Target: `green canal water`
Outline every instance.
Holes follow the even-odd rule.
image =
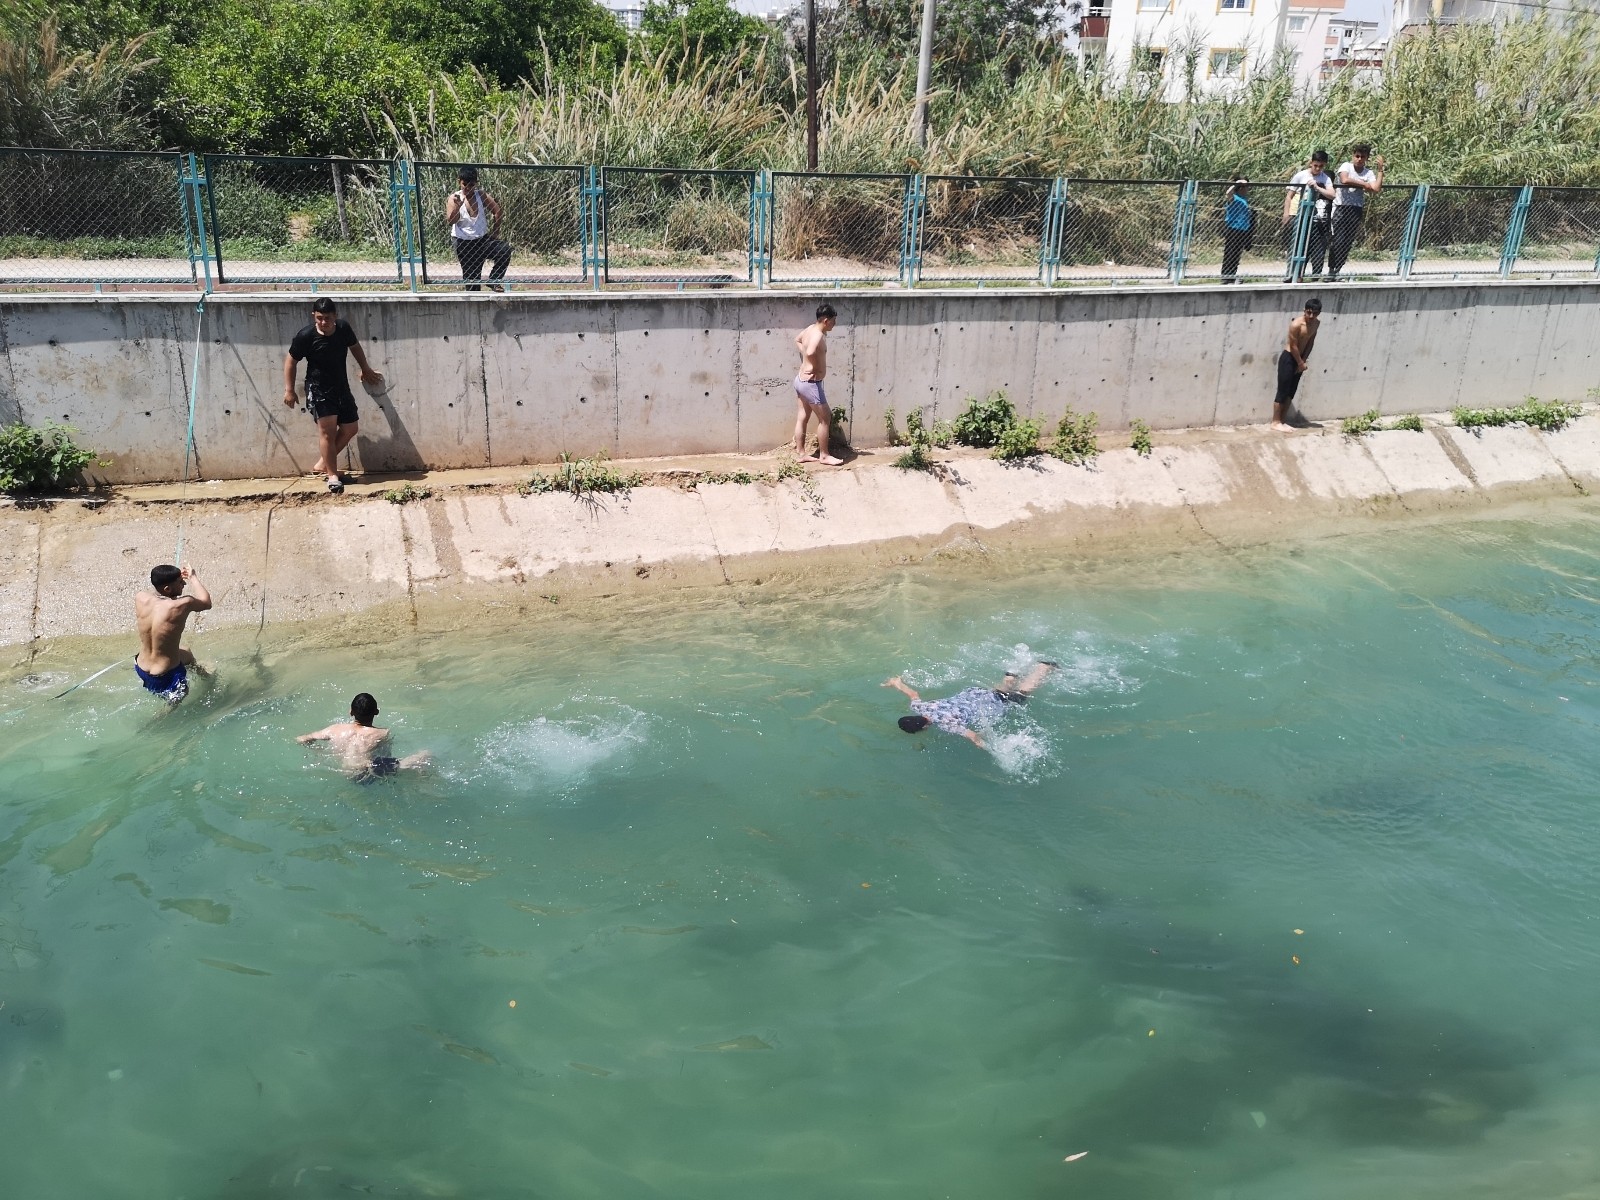
[[[57,701],[50,694],[126,648],[120,642],[44,657],[0,683],[0,1195],[28,1200],[314,1197],[806,1198],[1514,1198],[1600,1195],[1600,941],[1598,925],[1600,509],[1579,505],[1534,519],[1461,521],[1233,553],[877,575],[818,593],[704,592],[423,638],[373,629],[370,646],[313,648],[301,633],[201,635],[217,677],[166,715],[120,670]],[[1064,669],[981,750],[948,735],[900,733],[903,700],[878,684],[896,671],[931,696],[987,681],[1038,656]],[[357,690],[375,692],[400,754],[431,749],[438,770],[359,786],[292,736],[340,717]]]

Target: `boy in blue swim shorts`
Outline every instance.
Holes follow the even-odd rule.
[[[163,564],[153,568],[149,575],[154,593],[139,593],[135,599],[136,621],[141,647],[134,661],[134,669],[144,688],[171,704],[176,704],[188,695],[188,668],[199,669],[192,653],[180,644],[190,613],[212,609],[211,597],[192,569]],[[186,585],[192,586],[193,594],[184,594]]]
[[[899,728],[908,733],[918,733],[932,724],[945,732],[964,737],[980,748],[986,746],[976,729],[989,729],[1013,706],[1025,705],[1032,693],[1059,664],[1040,659],[1023,679],[1009,671],[997,688],[972,687],[942,699],[925,701],[897,675],[887,680],[882,686],[895,688],[909,697],[912,714],[899,718]]]

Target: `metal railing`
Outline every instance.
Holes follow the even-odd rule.
[[[1256,182],[1231,208],[1228,183],[1206,181],[807,173],[785,171],[477,163],[479,186],[500,209],[481,240],[456,236],[446,219],[463,163],[0,148],[0,189],[12,200],[0,214],[0,287],[363,288],[437,290],[755,286],[1058,286],[1259,281],[1600,278],[1600,189],[1535,186],[1389,185],[1359,209],[1319,203],[1309,190]]]

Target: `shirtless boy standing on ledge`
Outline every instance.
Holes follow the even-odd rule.
[[[189,613],[212,609],[212,601],[208,591],[191,569],[162,564],[153,568],[149,575],[154,593],[140,593],[135,597],[136,624],[142,648],[134,661],[135,671],[147,690],[174,706],[188,694],[187,668],[200,669],[192,653],[180,645]],[[193,586],[193,594],[183,594],[186,583]]]
[[[836,314],[832,306],[825,303],[816,308],[816,320],[795,338],[802,362],[793,386],[799,402],[794,437],[794,451],[799,462],[819,462],[829,466],[842,465],[842,460],[829,454],[829,438],[831,426],[831,413],[822,384],[826,373],[826,334],[836,326]],[[818,455],[806,454],[806,426],[810,417],[817,419]]]

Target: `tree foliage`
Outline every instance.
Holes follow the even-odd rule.
[[[138,149],[151,145],[150,128],[134,101],[139,76],[151,66],[142,37],[103,46],[98,53],[74,52],[63,48],[53,18],[45,18],[36,29],[14,36],[0,33],[0,145]]]
[[[653,60],[666,53],[670,60],[686,65],[698,61],[719,61],[731,64],[743,58],[749,60],[762,53],[774,33],[764,22],[738,12],[725,0],[651,0],[643,14],[639,35],[645,53]]]
[[[548,65],[565,74],[592,63],[611,69],[623,58],[627,35],[611,14],[592,0],[371,0],[370,13],[373,24],[394,42],[409,44],[430,62],[450,72],[471,66],[504,87],[525,79],[542,80]]]

